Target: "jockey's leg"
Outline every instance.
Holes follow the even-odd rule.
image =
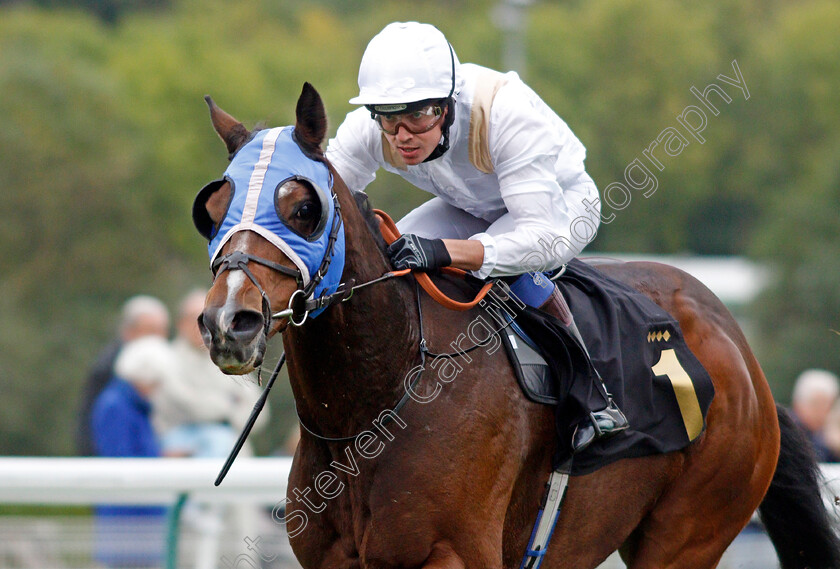
[[[593,373],[594,396],[586,398],[589,415],[577,427],[573,435],[572,446],[574,452],[580,452],[599,438],[619,432],[628,428],[628,422],[622,411],[618,408],[590,359],[589,365]],[[547,276],[540,273],[529,273],[520,276],[510,286],[512,292],[526,304],[539,309],[558,319],[571,333],[580,344],[586,357],[591,358],[565,299],[555,285]]]
[[[485,231],[490,224],[488,221],[476,217],[445,202],[438,196],[425,202],[407,214],[397,222],[397,226],[401,233],[410,233],[427,238],[467,239],[471,236]]]

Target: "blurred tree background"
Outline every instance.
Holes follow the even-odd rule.
[[[408,12],[399,1],[183,0],[0,0],[0,272],[2,323],[0,327],[0,454],[70,455],[79,393],[96,352],[113,336],[119,307],[128,296],[143,292],[157,295],[173,307],[190,287],[210,284],[205,244],[193,229],[188,210],[196,191],[225,168],[225,150],[211,129],[202,96],[210,93],[220,105],[246,123],[288,124],[303,81],[313,82],[327,102],[332,134],[351,107],[359,61],[367,41],[389,21],[414,19],[435,24],[445,32],[462,60],[502,69],[505,64],[505,36],[497,0],[418,0]],[[662,161],[656,193],[645,199],[639,190],[587,251],[745,255],[772,268],[774,282],[747,311],[755,326],[752,341],[779,401],[788,401],[792,379],[802,368],[817,366],[840,372],[840,253],[840,43],[840,5],[831,1],[725,0],[717,2],[606,0],[552,2],[536,1],[524,12],[524,78],[566,120],[588,148],[588,169],[601,189],[625,179],[625,169],[644,152],[687,106],[700,104],[689,89],[717,83],[731,96],[731,103],[713,97],[721,113],[708,115],[702,144],[686,134],[689,143],[676,157],[653,151]],[[429,197],[384,172],[369,189],[374,204],[398,217]],[[275,393],[273,426],[258,442],[262,453],[276,447],[295,422],[287,387]],[[722,74],[734,79],[735,59],[751,96],[715,78]]]

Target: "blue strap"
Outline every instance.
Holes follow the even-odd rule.
[[[542,505],[538,512],[524,556],[519,569],[539,569],[543,559],[548,550],[548,546],[553,535],[565,495],[571,470],[571,457],[551,474]],[[545,536],[544,542],[535,548],[535,543],[539,529]],[[550,528],[540,528],[545,514],[551,516],[546,522],[550,522]]]
[[[535,308],[539,308],[551,295],[555,287],[554,282],[550,281],[547,275],[543,273],[526,273],[519,276],[514,282],[509,285],[511,292],[517,296],[524,303]]]
[[[525,569],[527,563],[531,561],[530,557],[541,557],[545,555],[546,550],[534,550],[532,548],[538,527],[545,510],[541,508],[539,511],[529,539],[528,545],[526,549],[525,555],[520,565],[520,569]]]
[[[530,556],[534,556],[541,557],[545,555],[547,551],[547,549],[543,550],[527,550],[526,554]]]

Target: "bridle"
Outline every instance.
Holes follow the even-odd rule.
[[[324,293],[316,298],[312,297],[313,292],[326,274],[331,264],[336,240],[343,221],[340,204],[335,192],[332,192],[335,213],[324,256],[318,270],[304,287],[302,271],[241,251],[234,251],[221,256],[214,261],[211,266],[215,280],[223,271],[240,269],[249,279],[261,294],[261,309],[265,324],[264,331],[267,338],[274,320],[286,318],[292,326],[298,327],[305,323],[310,312],[323,309],[335,304],[349,300],[357,290],[395,277],[404,276],[412,272],[411,269],[393,270],[371,280],[357,284],[353,278],[342,284],[332,293]],[[295,279],[299,288],[290,296],[288,308],[273,313],[269,299],[264,289],[248,267],[249,262],[260,264]],[[474,306],[484,298],[492,283],[485,283],[481,290],[472,302],[464,303],[451,300],[436,287],[425,273],[414,273],[419,283],[436,301],[453,310],[465,310]],[[399,234],[393,220],[383,212],[374,210],[380,221],[380,228],[387,242],[392,242]],[[442,271],[464,277],[464,271],[447,267]]]
[[[304,324],[310,312],[324,308],[350,299],[356,290],[388,279],[408,274],[411,270],[392,271],[370,281],[356,285],[354,280],[340,284],[337,290],[330,294],[323,294],[317,298],[311,298],[315,289],[327,273],[331,263],[335,246],[343,220],[339,200],[333,190],[332,195],[335,212],[324,256],[318,269],[307,284],[303,285],[303,275],[301,271],[243,251],[233,251],[217,258],[210,267],[216,280],[222,272],[241,269],[261,294],[261,309],[264,320],[264,334],[267,340],[274,319],[287,318],[292,326],[300,326]],[[249,262],[259,264],[295,279],[298,287],[290,298],[288,308],[273,314],[268,296],[256,277],[248,267]],[[286,356],[284,352],[277,363],[259,399],[255,404],[250,416],[215,481],[216,486],[220,485],[241,449],[267,400],[268,395],[286,360]]]
[[[330,305],[327,299],[337,294],[324,295],[316,299],[310,298],[318,285],[326,275],[332,261],[335,246],[343,220],[340,205],[336,195],[333,191],[334,214],[326,249],[319,268],[305,285],[302,272],[297,268],[293,268],[241,251],[233,251],[219,257],[211,264],[214,280],[222,273],[228,270],[241,270],[255,286],[261,295],[261,309],[264,320],[264,332],[267,338],[274,319],[287,318],[292,326],[301,326],[306,320],[310,312]],[[262,265],[294,279],[298,287],[291,296],[287,309],[273,314],[268,296],[248,266],[250,262]]]
[[[264,333],[267,339],[274,319],[287,319],[292,326],[298,327],[305,323],[310,312],[323,309],[335,304],[349,300],[357,290],[391,278],[403,276],[412,273],[411,269],[389,271],[377,278],[358,284],[352,279],[340,284],[332,294],[325,291],[317,298],[313,297],[313,292],[327,273],[331,264],[335,246],[343,221],[339,199],[333,190],[331,195],[334,206],[334,214],[326,249],[318,269],[305,286],[302,272],[297,268],[293,268],[241,251],[232,251],[215,259],[211,266],[215,281],[222,272],[229,270],[242,270],[261,295],[261,310],[264,321]],[[298,287],[290,296],[288,308],[273,313],[268,295],[248,266],[250,262],[257,263],[295,279]],[[481,301],[493,285],[492,281],[486,282],[471,303],[454,301],[441,292],[425,273],[419,272],[414,274],[418,282],[433,299],[450,309],[465,310],[473,307]],[[385,212],[374,210],[380,221],[380,229],[387,243],[393,242],[400,235],[396,225]],[[464,271],[445,266],[441,271],[469,279]]]

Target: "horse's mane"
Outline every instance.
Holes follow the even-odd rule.
[[[350,190],[344,183],[338,175],[332,163],[322,154],[324,163],[326,163],[332,174],[335,183],[341,183],[352,196],[358,209],[366,223],[370,232],[380,249],[384,252],[387,246],[380,230],[379,220],[369,202],[369,197],[365,192]]]
[[[363,217],[370,231],[381,250],[385,250],[387,246],[380,230],[379,221],[370,204],[368,195],[364,192],[350,190],[359,210]]]

